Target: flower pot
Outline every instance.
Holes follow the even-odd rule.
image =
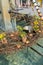
[[[26,35],[25,37],[22,38],[23,43],[25,43],[27,39]]]
[[[2,41],[2,44],[8,44],[7,40],[8,39],[4,38],[0,41]]]
[[[19,44],[17,44],[17,48],[20,48],[22,46]]]
[[[26,44],[29,44],[31,42],[28,40],[27,39]]]

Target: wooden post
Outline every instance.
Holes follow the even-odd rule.
[[[13,31],[12,25],[10,21],[11,21],[10,18],[10,14],[8,13],[9,7],[10,9],[9,5],[9,1],[7,0],[1,0],[2,14],[3,18],[3,19],[5,26],[5,31]],[[2,21],[1,20],[1,22],[2,22]]]

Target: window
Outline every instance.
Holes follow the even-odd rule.
[[[22,5],[25,6],[27,1],[28,0],[22,0]]]
[[[26,0],[22,0],[23,3],[26,3]]]

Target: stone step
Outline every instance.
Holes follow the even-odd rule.
[[[37,45],[33,45],[32,48],[32,49],[38,53],[39,54],[43,56],[43,48]]]

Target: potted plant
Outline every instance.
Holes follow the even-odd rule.
[[[23,31],[23,27],[19,26],[17,26],[17,27],[19,33],[19,37],[23,40],[21,41],[25,43],[27,39],[26,34],[27,33]]]

